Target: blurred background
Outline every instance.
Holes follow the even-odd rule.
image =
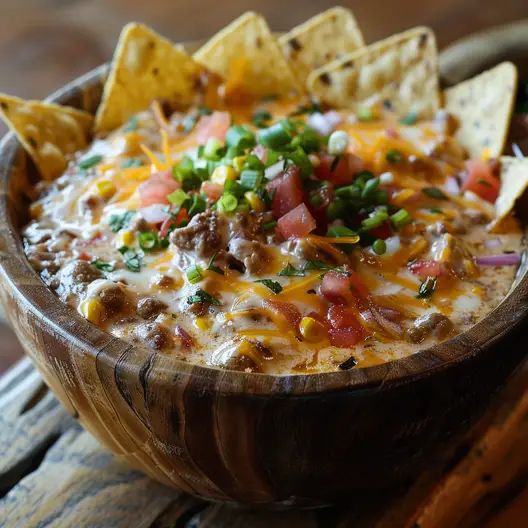
[[[82,73],[110,59],[119,33],[124,24],[132,20],[145,22],[166,36],[177,41],[205,39],[249,8],[265,15],[273,31],[284,31],[337,3],[352,9],[368,43],[416,25],[428,25],[435,31],[440,49],[458,39],[478,30],[528,17],[528,0],[353,0],[338,2],[319,0],[68,0],[0,0],[0,91],[27,98],[41,98]],[[21,349],[8,327],[0,321],[0,373],[21,356]],[[0,124],[0,136],[5,131]]]

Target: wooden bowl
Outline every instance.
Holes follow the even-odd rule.
[[[122,459],[162,482],[189,493],[216,500],[276,506],[317,506],[356,496],[361,491],[388,487],[414,477],[435,454],[452,446],[478,416],[526,352],[520,344],[528,313],[528,279],[525,266],[504,302],[468,332],[404,359],[373,367],[313,375],[276,376],[236,372],[190,365],[169,355],[126,343],[91,325],[46,288],[25,258],[19,233],[25,222],[37,173],[11,133],[0,143],[0,294],[6,313],[22,344],[55,394],[92,434]],[[94,112],[99,100],[106,67],[100,67],[55,93],[50,99]]]

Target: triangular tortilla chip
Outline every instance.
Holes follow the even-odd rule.
[[[61,174],[67,166],[67,156],[87,146],[93,123],[93,116],[83,111],[72,108],[51,103],[36,101],[28,101],[0,93],[0,114],[8,126],[16,135],[22,145],[34,161],[44,179],[50,180]]]
[[[514,157],[504,156],[500,158],[501,164],[501,185],[499,195],[495,203],[496,219],[493,225],[498,225],[513,209],[516,201],[522,196],[528,187],[528,158],[519,159]]]
[[[275,95],[286,95],[292,92],[299,91],[300,88],[294,75],[275,38],[270,31],[264,18],[253,12],[247,12],[238,18],[214,36],[193,55],[194,59],[221,77],[234,92],[261,97]]]
[[[351,53],[316,70],[310,74],[307,83],[308,90],[323,102],[339,108],[347,108],[356,111],[382,104],[387,108],[402,116],[412,113],[421,118],[431,118],[438,108],[438,89],[437,52],[434,34],[427,28],[421,27],[410,30]]]
[[[298,79],[304,86],[310,72],[344,55],[364,46],[363,36],[351,11],[342,7],[335,7],[315,16],[279,38],[279,43],[292,68]]]
[[[445,91],[445,109],[457,118],[459,125],[456,136],[459,141],[466,149],[471,157],[479,158],[485,153],[486,157],[498,157],[502,153],[509,128],[516,90],[517,82],[517,69],[511,62],[503,62],[497,66],[457,85]]]
[[[108,131],[118,127],[134,114],[146,108],[153,100],[158,98],[167,100],[174,107],[184,107],[191,104],[196,94],[199,78],[203,69],[184,52],[181,46],[177,46],[142,24],[131,23],[126,25],[122,31],[115,51],[110,73],[105,85],[101,104],[96,115],[96,131]]]

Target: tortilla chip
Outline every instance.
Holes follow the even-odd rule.
[[[310,19],[279,38],[279,43],[293,70],[298,79],[304,86],[311,71],[339,58],[344,55],[364,46],[363,36],[351,11],[342,7],[334,7]]]
[[[391,37],[351,53],[312,72],[309,76],[307,83],[309,91],[323,102],[339,108],[348,108],[356,112],[381,105],[401,116],[412,113],[421,118],[431,118],[438,108],[438,81],[436,44],[434,35],[429,28],[419,27]]]
[[[466,149],[471,157],[480,158],[485,150],[486,157],[497,157],[501,155],[507,136],[516,93],[517,79],[517,69],[511,62],[503,62],[497,66],[457,85],[445,91],[445,109],[457,118],[459,125],[456,136],[459,141]]]
[[[156,98],[167,100],[172,107],[185,107],[192,103],[196,93],[200,75],[203,69],[184,52],[181,46],[177,46],[142,24],[130,23],[125,26],[121,33],[113,59],[110,73],[105,85],[101,104],[97,110],[95,127],[97,132],[113,130],[123,124],[134,114],[146,108]]]
[[[501,185],[499,195],[495,203],[496,219],[494,222],[494,226],[498,225],[513,209],[516,201],[522,196],[528,187],[528,158],[521,159],[507,156],[500,157],[501,165]]]
[[[300,91],[300,87],[275,38],[272,34],[264,18],[253,12],[247,12],[238,18],[214,36],[194,54],[193,58],[227,82],[226,89],[237,93],[260,97],[276,95],[286,95],[292,92]]]
[[[10,129],[16,134],[17,138],[34,161],[44,180],[50,180],[61,174],[66,168],[68,155],[73,153],[87,146],[93,124],[93,116],[86,112],[69,107],[38,101],[28,101],[0,93],[0,114]]]

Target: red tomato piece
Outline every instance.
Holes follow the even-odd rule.
[[[168,203],[167,196],[180,187],[180,183],[176,181],[172,175],[171,171],[162,171],[154,174],[137,188],[140,196],[141,206],[144,207],[154,204],[163,204]]]
[[[350,348],[352,347],[364,339],[364,334],[359,332],[355,328],[349,327],[351,328],[330,329],[328,333],[329,338],[330,342],[333,346],[346,348]]]
[[[378,239],[382,239],[384,240],[392,236],[392,230],[389,222],[386,222],[380,226],[373,229],[369,230],[368,234]]]
[[[492,165],[488,162],[481,160],[470,160],[466,162],[467,176],[462,186],[462,191],[472,191],[483,199],[489,202],[494,203],[498,196],[500,188],[500,180],[493,174]]]
[[[316,228],[316,222],[308,209],[304,203],[302,203],[280,218],[277,223],[277,230],[285,239],[294,238],[300,238],[306,236]]]
[[[417,260],[408,264],[408,269],[414,274],[422,278],[431,277],[438,277],[445,274],[445,269],[442,263],[432,260]]]
[[[272,206],[273,215],[277,219],[285,215],[303,202],[303,193],[299,173],[299,169],[295,166],[289,166],[282,175],[277,177],[267,184],[267,188],[268,192],[273,193]]]
[[[189,221],[189,216],[187,211],[185,208],[181,208],[177,213],[176,217],[170,216],[165,220],[163,222],[160,227],[159,235],[162,239],[168,235],[169,230],[172,226],[179,227],[183,221]]]
[[[227,131],[231,123],[231,117],[229,112],[224,112],[216,111],[211,114],[206,116],[202,116],[198,122],[194,131],[195,137],[199,144],[205,144],[207,140],[214,137],[219,140],[224,140]]]
[[[222,196],[223,192],[223,186],[217,183],[209,181],[204,181],[201,186],[201,191],[203,191],[207,198],[214,202],[215,202]]]
[[[321,286],[321,293],[331,302],[337,304],[346,304],[351,301],[367,298],[369,294],[368,289],[361,279],[357,272],[349,271],[345,273],[336,271],[329,271],[323,278]]]
[[[301,320],[301,314],[298,308],[294,304],[286,302],[267,299],[263,301],[264,305],[278,315],[285,319],[286,321],[299,338],[300,337],[299,324]]]
[[[342,185],[352,183],[355,174],[365,169],[364,161],[359,157],[351,153],[343,154],[332,171],[332,166],[336,157],[325,154],[320,156],[320,163],[314,170],[316,177],[322,180],[326,180],[330,181],[336,185]]]

